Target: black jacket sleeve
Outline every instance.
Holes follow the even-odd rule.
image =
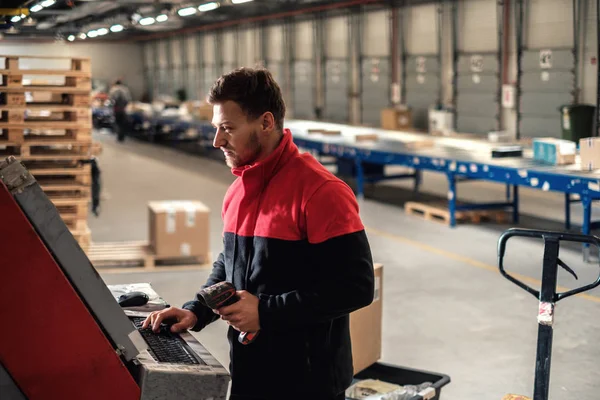
[[[218,319],[218,316],[209,308],[203,305],[199,300],[199,295],[196,294],[195,299],[185,303],[182,308],[193,312],[196,316],[198,320],[197,324],[191,329],[194,331],[201,331],[204,327]],[[202,289],[220,282],[224,281],[226,277],[223,253],[220,253],[218,258],[213,264],[213,269],[205,284],[200,288]]]
[[[297,325],[302,325],[321,322],[334,319],[352,312],[368,305],[373,301],[374,293],[374,271],[372,257],[366,233],[364,229],[360,231],[335,237],[311,246],[315,246],[313,250],[319,257],[319,273],[315,278],[309,288],[293,291],[278,295],[259,294],[259,315],[261,328],[266,329],[272,328],[283,329]]]

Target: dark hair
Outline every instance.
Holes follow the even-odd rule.
[[[273,78],[270,72],[265,69],[239,68],[221,76],[213,85],[210,90],[207,101],[211,104],[223,103],[227,101],[235,101],[240,107],[250,118],[255,119],[267,111],[273,114],[276,126],[279,130],[283,130],[283,121],[285,116],[286,108],[282,95],[280,87]]]
[[[116,80],[115,84],[117,85],[121,85],[122,83],[122,81],[120,80]]]

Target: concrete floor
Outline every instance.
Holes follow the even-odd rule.
[[[361,214],[367,229],[375,260],[384,264],[383,362],[444,373],[451,376],[452,382],[443,391],[442,400],[501,399],[507,392],[532,396],[537,329],[537,300],[501,277],[496,271],[496,247],[499,234],[508,227],[494,224],[466,225],[451,229],[440,224],[405,215],[400,203],[411,195],[403,183],[369,188],[366,200],[361,202]],[[221,250],[221,228],[220,211],[222,198],[233,177],[222,160],[190,155],[164,147],[131,140],[118,145],[112,135],[95,133],[105,148],[100,160],[103,175],[104,197],[100,217],[89,217],[94,242],[147,239],[147,202],[151,200],[174,199],[198,199],[211,207],[211,247],[214,255]],[[568,299],[560,303],[556,311],[550,399],[597,399],[600,391],[600,346],[597,341],[600,324],[600,291]],[[143,273],[101,273],[106,283],[149,282],[173,305],[179,305],[190,298],[208,275],[208,270]],[[562,229],[563,195],[522,190],[521,207],[523,213],[522,224],[527,227]],[[538,285],[542,256],[540,244],[519,240],[508,247],[507,267],[529,278],[529,284]],[[226,325],[218,321],[197,336],[224,365],[228,364],[228,348],[225,335]],[[591,282],[598,273],[598,266],[582,263],[579,247],[561,249],[561,258],[579,273],[580,282]],[[503,199],[503,186],[476,182],[459,187],[461,199]],[[447,187],[442,176],[426,175],[423,192],[444,195]],[[566,273],[560,273],[559,285],[574,288],[575,280]],[[574,205],[574,220],[579,222],[580,210]]]

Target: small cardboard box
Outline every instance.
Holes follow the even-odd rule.
[[[350,314],[350,329],[354,370],[354,374],[358,373],[376,362],[381,358],[382,339],[383,287],[382,283],[383,277],[383,264],[375,264],[375,292],[373,302],[368,306],[358,310]]]
[[[383,129],[394,130],[404,130],[412,128],[412,115],[410,109],[390,108],[386,108],[381,110],[381,125]]]
[[[453,130],[454,118],[453,113],[449,111],[430,109],[428,113],[429,124],[428,125],[430,134],[441,135],[447,135]]]
[[[600,137],[592,137],[588,138],[584,138],[579,141],[580,148],[581,170],[586,171],[591,171],[595,170],[600,169]]]
[[[194,110],[193,115],[197,117],[198,119],[203,120],[212,121],[213,115],[213,106],[207,103],[201,103],[201,104],[195,107]]]
[[[533,141],[533,152],[534,154],[533,158],[538,161],[553,165],[563,165],[572,164],[575,162],[576,150],[576,143],[572,141],[552,138],[535,138]]]
[[[157,201],[148,203],[149,213],[149,234],[150,245],[157,257],[203,257],[207,261],[210,249],[209,208],[199,201]]]

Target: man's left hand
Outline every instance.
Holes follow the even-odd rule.
[[[260,325],[258,308],[259,298],[246,291],[237,291],[236,293],[239,299],[236,303],[214,310],[215,313],[221,316],[221,319],[225,320],[231,326],[238,331],[243,332],[258,332],[260,329]]]

